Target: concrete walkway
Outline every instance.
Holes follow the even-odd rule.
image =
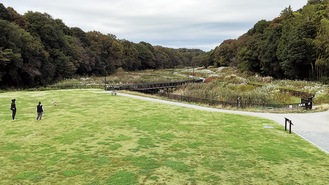
[[[152,98],[133,95],[121,93],[118,93],[118,95],[150,101],[168,104],[178,106],[214,112],[219,112],[235,114],[255,116],[264,118],[272,120],[284,126],[285,122],[285,118],[290,119],[294,125],[292,127],[292,132],[293,132],[311,143],[322,150],[329,155],[329,111],[323,112],[314,113],[294,114],[285,114],[263,113],[256,113],[252,112],[236,111],[220,109],[213,108],[201,106],[163,100]]]

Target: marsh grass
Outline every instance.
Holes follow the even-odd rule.
[[[221,67],[219,68],[197,68],[193,70],[192,68],[184,68],[153,70],[149,70],[130,72],[126,72],[119,68],[117,72],[109,76],[105,77],[90,77],[71,79],[67,79],[50,86],[43,89],[61,89],[104,88],[105,81],[107,85],[129,84],[148,83],[175,81],[190,80],[193,73],[195,79],[201,77],[206,78],[205,84],[190,84],[178,89],[173,93],[192,97],[196,97],[206,99],[210,99],[228,102],[235,102],[239,96],[243,104],[257,108],[257,106],[265,104],[270,105],[296,105],[301,103],[301,97],[306,98],[315,95],[313,101],[314,105],[329,104],[329,86],[318,82],[283,80],[276,80],[271,77],[265,77],[240,72],[234,68],[228,67]]]
[[[312,103],[319,105],[329,103],[329,86],[322,83],[298,80],[276,80],[271,77],[264,77],[257,75],[252,75],[244,73],[240,73],[238,70],[228,67],[223,68],[215,68],[207,74],[201,73],[208,79],[205,84],[190,84],[179,90],[179,93],[188,96],[203,98],[211,98],[217,100],[230,102],[232,101],[236,101],[237,97],[240,97],[242,102],[249,104],[282,104],[292,104],[296,105],[301,103],[301,98],[308,98],[312,95],[315,95]],[[199,73],[197,69],[195,73]]]
[[[181,74],[179,69],[176,69],[176,73],[173,69],[151,70],[135,71],[131,72],[127,72],[119,68],[116,73],[106,77],[98,77],[94,76],[90,77],[79,77],[71,79],[66,79],[50,86],[55,89],[57,88],[59,89],[67,87],[76,88],[100,88],[104,87],[105,81],[107,85],[129,84],[148,83],[160,82],[177,81],[189,80],[192,78],[187,75]]]
[[[144,101],[120,96],[113,96],[101,90],[66,90],[25,92],[27,91],[0,93],[0,111],[1,126],[0,137],[0,180],[1,184],[128,184],[265,184],[326,184],[329,179],[328,165],[329,161],[329,156],[294,134],[287,134],[280,125],[268,120],[251,117],[219,113],[208,112]],[[45,113],[42,121],[35,120],[35,107],[40,100],[45,105]],[[17,120],[11,121],[9,107],[11,98],[17,98]],[[57,102],[57,107],[51,104],[52,100]],[[271,129],[264,128],[264,125],[274,127]]]

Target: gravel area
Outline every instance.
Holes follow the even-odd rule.
[[[133,95],[121,93],[116,93],[118,95],[150,101],[168,104],[176,106],[180,106],[190,108],[201,110],[216,112],[232,113],[233,114],[247,115],[260,117],[272,120],[284,126],[285,122],[285,117],[291,120],[293,124],[292,128],[292,132],[298,135],[311,143],[329,155],[329,111],[323,112],[314,113],[292,114],[285,114],[263,113],[256,113],[252,112],[236,111],[220,109],[213,108],[201,106],[169,101],[152,98]]]

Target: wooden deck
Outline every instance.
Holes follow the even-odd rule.
[[[203,82],[203,79],[193,79],[195,80],[191,80],[172,82],[161,82],[151,83],[133,84],[127,84],[108,86],[107,85],[106,90],[125,90],[132,91],[147,92],[151,92],[176,88],[183,85],[190,83],[199,83]]]

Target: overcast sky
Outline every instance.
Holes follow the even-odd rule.
[[[38,0],[1,0],[5,7],[13,7],[18,13],[23,14],[29,11],[36,11],[50,14],[53,18],[62,20],[68,27],[78,27],[87,32],[95,30],[106,34],[110,33],[116,35],[118,39],[125,39],[136,43],[143,41],[156,45],[175,48],[198,48],[207,51],[213,49],[226,39],[235,39],[250,29],[257,22],[262,19],[271,20],[280,15],[281,11],[290,5],[294,11],[299,9],[307,4],[307,0],[58,0],[54,1]]]

